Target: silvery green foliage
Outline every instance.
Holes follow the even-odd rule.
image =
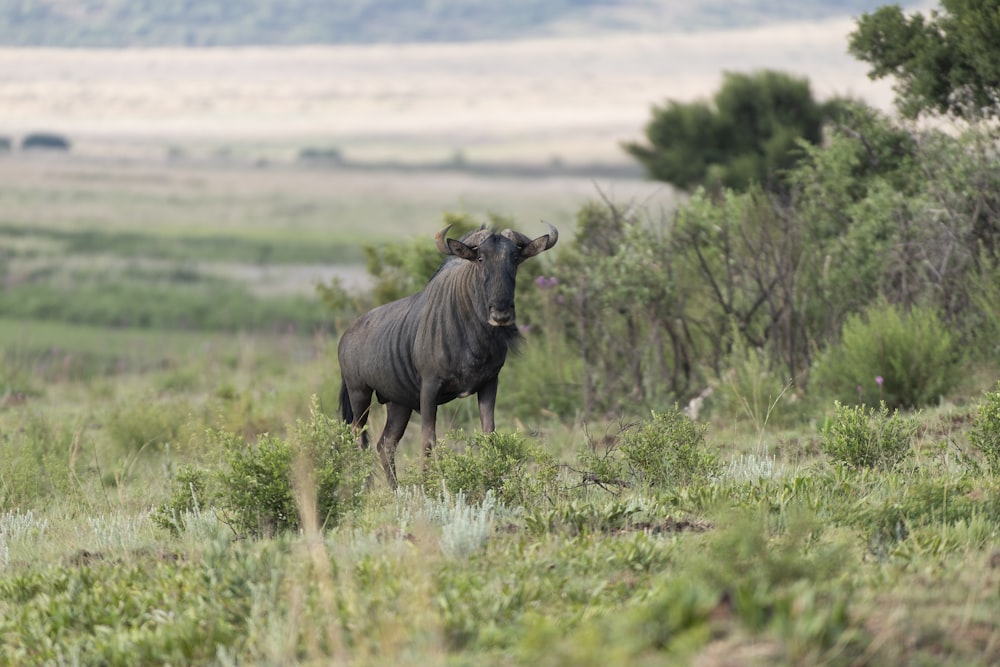
[[[100,551],[107,550],[113,550],[126,551],[137,546],[141,539],[142,532],[150,527],[149,513],[132,516],[116,512],[111,514],[88,518],[88,523],[93,534],[93,549]]]
[[[0,567],[5,567],[9,564],[10,552],[10,544],[30,538],[41,539],[44,535],[48,527],[48,519],[37,519],[31,509],[23,513],[19,510],[0,513]]]
[[[781,477],[786,473],[774,456],[760,455],[753,453],[739,455],[731,460],[721,471],[720,478],[737,482],[752,482],[764,479],[771,479]]]
[[[463,491],[454,496],[454,503],[442,528],[440,543],[442,551],[447,557],[455,559],[464,559],[479,551],[486,543],[492,531],[495,519],[495,511],[497,504],[492,490],[488,490],[482,502],[477,505],[467,505]]]
[[[440,545],[443,553],[450,558],[466,558],[482,548],[488,540],[496,521],[503,518],[515,516],[519,510],[508,508],[497,500],[491,489],[487,491],[482,502],[469,504],[463,490],[453,495],[443,486],[440,496],[428,496],[420,487],[407,487],[396,490],[397,502],[396,518],[400,528],[399,533],[404,535],[415,520],[442,527]]]
[[[196,508],[182,513],[182,523],[185,534],[197,540],[217,540],[230,541],[233,535],[231,530],[222,522],[214,509],[206,509]]]

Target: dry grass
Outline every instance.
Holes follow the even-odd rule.
[[[638,137],[652,104],[710,96],[719,87],[721,71],[774,68],[810,77],[818,97],[850,93],[884,108],[892,101],[888,85],[868,82],[864,65],[846,55],[846,34],[855,26],[851,18],[815,23],[798,23],[735,31],[570,37],[482,43],[281,48],[104,50],[0,49],[0,128],[15,135],[40,128],[73,135],[78,151],[161,157],[166,146],[207,153],[236,146],[273,159],[289,158],[301,145],[337,145],[354,159],[443,159],[460,150],[472,160],[626,161],[617,143]]]

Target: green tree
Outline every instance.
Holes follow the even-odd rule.
[[[849,39],[849,53],[872,66],[868,76],[874,80],[890,76],[896,79],[897,106],[902,114],[913,119],[926,112],[955,115],[967,118],[982,115],[989,117],[1000,115],[998,96],[1000,89],[1000,0],[941,0],[941,11],[932,10],[929,17],[919,13],[905,15],[899,6],[886,6],[862,15]]]
[[[686,104],[670,100],[664,107],[654,107],[652,117],[645,130],[647,144],[630,142],[623,145],[625,150],[640,161],[652,178],[670,183],[682,189],[690,190],[700,185],[743,189],[753,182],[768,182],[776,173],[794,166],[801,152],[799,146],[801,139],[816,145],[821,139],[823,122],[837,106],[836,102],[821,106],[813,97],[808,80],[772,70],[762,70],[751,74],[725,73],[722,86],[710,104],[702,101]]]

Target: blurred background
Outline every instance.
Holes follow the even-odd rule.
[[[16,398],[31,387],[19,367],[48,380],[180,365],[191,349],[212,348],[214,336],[245,335],[313,341],[316,334],[334,336],[345,320],[377,299],[379,246],[415,240],[426,245],[448,212],[479,222],[498,216],[532,234],[547,219],[572,238],[580,209],[590,201],[631,202],[665,215],[682,195],[662,179],[655,180],[624,144],[639,141],[657,105],[710,100],[726,73],[777,70],[805,80],[817,100],[851,96],[882,110],[891,107],[891,84],[867,79],[865,65],[847,54],[847,36],[859,14],[878,5],[873,1],[675,3],[667,0],[519,0],[515,2],[363,0],[323,3],[300,0],[210,0],[199,2],[21,0],[0,6],[0,335],[8,365],[1,391]]]

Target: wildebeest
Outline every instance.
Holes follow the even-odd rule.
[[[550,233],[534,239],[507,228],[498,233],[484,227],[456,239],[446,237],[450,224],[434,236],[439,250],[448,256],[421,292],[375,308],[358,318],[344,333],[337,348],[341,372],[340,408],[345,421],[360,429],[367,421],[373,392],[387,408],[386,424],[376,446],[389,485],[396,487],[395,450],[415,409],[422,417],[421,440],[425,461],[436,441],[436,406],[476,393],[482,430],[487,433],[494,431],[494,412],[499,373],[510,349],[520,336],[515,319],[515,284],[517,268],[523,261],[555,246],[559,232],[546,222]],[[367,446],[367,435],[362,433],[362,443]]]

